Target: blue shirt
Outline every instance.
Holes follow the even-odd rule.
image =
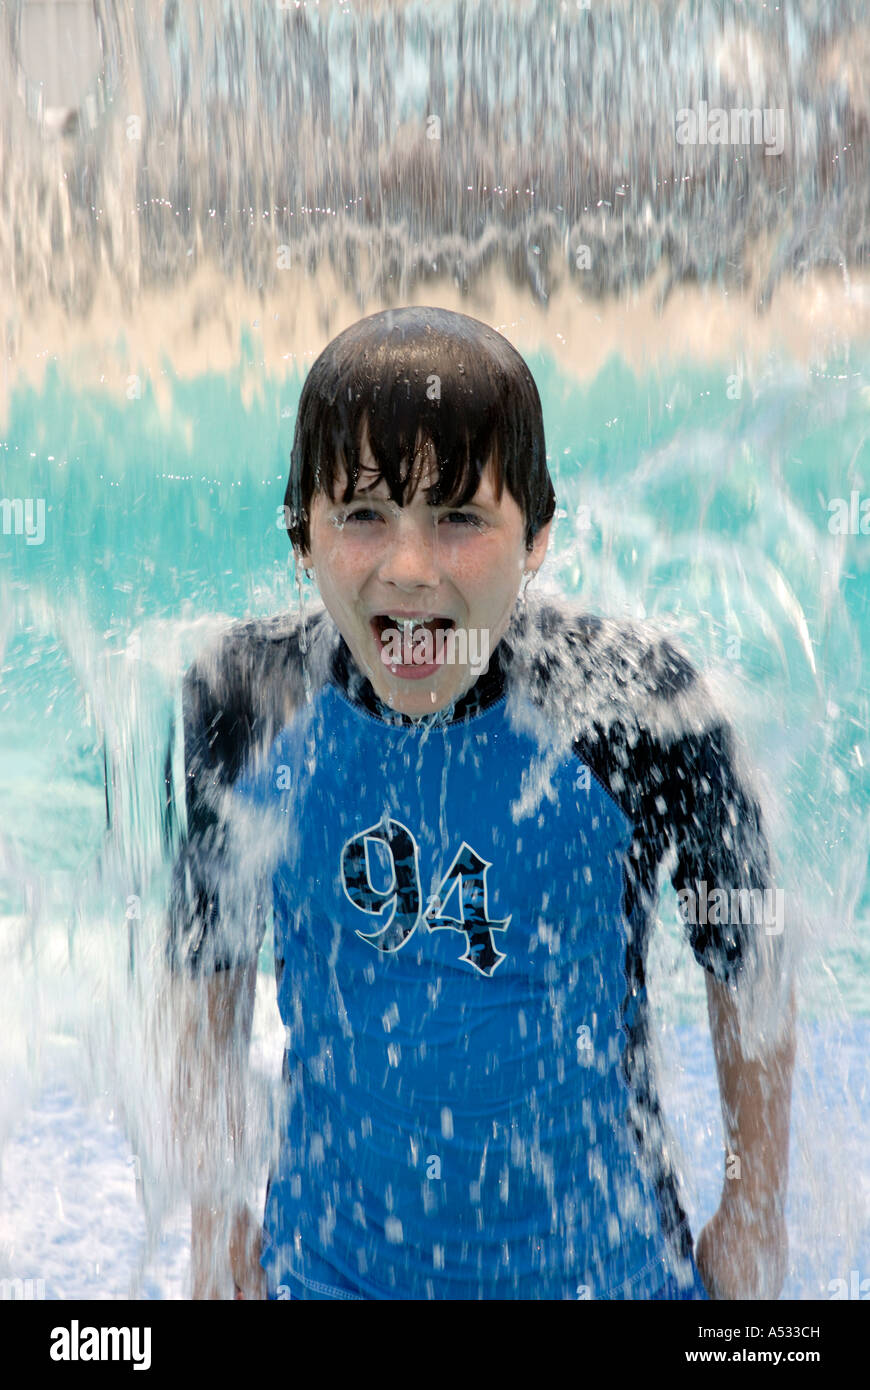
[[[286,1093],[279,1160],[270,1178],[265,1216],[265,1264],[273,1292],[294,1278],[372,1298],[652,1298],[674,1278],[689,1278],[691,1242],[663,1154],[658,1104],[646,1062],[646,996],[642,960],[649,915],[650,814],[639,832],[641,799],[629,797],[615,730],[603,741],[586,736],[554,752],[534,720],[534,688],[495,682],[487,701],[420,722],[394,719],[372,696],[361,702],[340,681],[324,680],[284,719],[271,710],[225,779],[235,798],[277,826],[271,878],[279,1007],[286,1031]],[[745,945],[698,926],[692,942],[699,959],[726,975]],[[684,868],[723,879],[722,865],[682,841],[672,814],[669,840]],[[662,797],[665,751],[650,785]],[[200,901],[199,956],[209,915]]]

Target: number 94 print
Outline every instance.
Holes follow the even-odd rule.
[[[505,932],[511,919],[491,920],[488,912],[486,874],[491,865],[464,840],[443,877],[436,894],[429,896],[424,911],[419,866],[419,848],[411,831],[399,821],[387,817],[357,834],[344,843],[341,854],[341,874],[344,892],[353,905],[367,913],[387,918],[375,933],[356,930],[359,937],[380,952],[396,952],[404,946],[422,921],[430,931],[448,929],[466,934],[466,952],[460,957],[485,977],[490,977],[506,956],[496,948],[492,932]],[[391,883],[381,891],[372,882],[372,855],[387,859],[384,867],[391,871]],[[446,911],[452,896],[458,916]]]

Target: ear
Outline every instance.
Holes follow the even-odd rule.
[[[544,561],[549,542],[552,523],[552,517],[537,533],[534,538],[532,549],[526,552],[525,569],[535,574]]]
[[[300,568],[306,572],[313,568],[313,561],[309,550],[293,547],[293,553],[295,568],[294,572],[297,573]]]

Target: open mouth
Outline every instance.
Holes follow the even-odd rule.
[[[438,631],[449,631],[455,627],[455,622],[451,618],[436,616],[427,619],[421,618],[410,618],[388,614],[377,614],[372,620],[372,625],[381,641],[385,641],[385,634],[397,632],[402,639],[413,638],[418,632],[427,631],[434,637]]]
[[[444,662],[446,635],[457,626],[452,618],[438,615],[413,617],[387,613],[374,615],[370,625],[380,648],[382,662],[393,670],[406,671],[414,670],[419,674],[432,672]]]

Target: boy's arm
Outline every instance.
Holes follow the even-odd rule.
[[[674,840],[678,858],[673,885],[687,896],[689,937],[696,957],[705,968],[709,1017],[718,1076],[726,1145],[725,1178],[719,1209],[698,1237],[696,1259],[707,1289],[714,1298],[777,1298],[785,1278],[788,1248],[784,1214],[787,1185],[791,1085],[794,1056],[794,991],[783,987],[786,956],[781,922],[747,921],[742,908],[735,914],[734,890],[770,891],[774,876],[760,805],[744,772],[740,773],[732,730],[722,721],[701,734],[682,739],[676,759]],[[701,909],[716,889],[725,890],[726,914]]]
[[[242,1146],[245,1115],[245,1078],[256,982],[256,961],[216,973],[204,981],[181,978],[173,982],[179,1021],[178,1087],[173,1106],[175,1129],[184,1147],[191,1176],[191,1243],[192,1295],[194,1299],[265,1298],[265,1277],[259,1264],[260,1224],[243,1201],[228,1203],[219,1196],[221,1184],[214,1184],[214,1156],[222,1150],[231,1164]]]
[[[259,1265],[259,1225],[244,1202],[229,1196],[244,1134],[246,1076],[256,978],[256,961],[262,925],[240,920],[238,894],[228,894],[227,830],[219,796],[237,774],[250,730],[243,709],[232,707],[225,693],[215,699],[212,683],[194,669],[184,679],[184,704],[187,834],[174,868],[169,918],[168,958],[172,973],[168,1000],[173,1014],[170,1036],[176,1039],[170,1107],[174,1133],[181,1148],[191,1199],[191,1255],[194,1298],[264,1297],[264,1277]]]
[[[708,1007],[725,1124],[726,1178],[720,1206],[697,1240],[696,1259],[708,1291],[716,1298],[776,1298],[786,1275],[787,1243],[783,1213],[787,1186],[790,1097],[794,1052],[794,994],[785,988],[788,957],[781,934],[781,890],[773,888],[774,878],[760,804],[739,759],[732,730],[717,710],[691,663],[665,639],[646,647],[626,641],[603,662],[628,687],[639,723],[618,724],[575,745],[584,761],[590,762],[636,826],[629,862],[630,906],[655,896],[659,866],[668,850],[676,855],[670,876],[680,898],[692,951],[707,974]],[[776,932],[770,932],[766,891],[773,891],[777,907]],[[764,921],[745,920],[743,902],[747,897],[752,915],[762,897]],[[740,1179],[728,1176],[738,1170],[727,1158],[740,1158]],[[589,641],[578,629],[577,642]]]
[[[726,1147],[724,1183],[719,1208],[700,1234],[696,1248],[696,1262],[709,1294],[715,1299],[776,1299],[781,1291],[787,1267],[788,1245],[784,1214],[788,1172],[791,1084],[795,1051],[793,991],[779,1041],[760,1059],[748,1059],[742,1050],[735,989],[707,975],[708,1010],[719,1081]]]

